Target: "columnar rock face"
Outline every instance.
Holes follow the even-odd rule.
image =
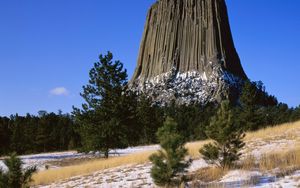
[[[225,0],[158,0],[150,9],[148,13],[138,59],[137,66],[129,85],[132,90],[146,94],[159,104],[165,104],[174,99],[180,104],[203,103],[237,98],[239,87],[243,79],[247,77],[242,67],[237,53],[234,46],[229,24]]]

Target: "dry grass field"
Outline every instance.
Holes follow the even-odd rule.
[[[33,176],[34,181],[34,185],[39,185],[48,184],[55,181],[69,178],[74,176],[83,175],[110,168],[131,164],[139,164],[147,162],[150,155],[154,153],[154,151],[144,151],[146,152],[137,153],[119,157],[112,157],[107,159],[103,159],[95,160],[91,162],[87,162],[82,164],[59,168],[60,169],[52,169],[44,171],[42,171],[38,173]]]
[[[149,162],[149,156],[156,151],[144,151],[146,152],[137,153],[119,157],[114,157],[107,159],[101,159],[84,163],[83,164],[42,171],[33,176],[34,181],[34,185],[43,185],[69,178],[75,176],[88,174],[106,169],[125,165],[138,164]],[[251,154],[245,155],[240,168],[245,169],[257,168],[257,167],[263,171],[272,169],[278,167],[287,171],[294,166],[300,168],[300,148],[289,148],[279,153],[273,152],[263,153],[259,161],[255,160]],[[300,146],[300,121],[297,122],[285,124],[264,129],[254,132],[249,132],[245,139],[246,143],[253,147],[252,150],[256,148],[261,146],[256,144],[258,141],[263,144],[278,140],[291,140],[295,141],[296,145]],[[198,151],[204,144],[210,141],[200,141],[198,142],[193,142],[186,145],[188,149],[190,156],[194,158],[199,158],[200,156]],[[213,174],[215,178],[220,177],[220,172],[216,169],[204,169],[209,175]]]

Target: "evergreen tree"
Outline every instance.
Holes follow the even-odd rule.
[[[163,150],[160,150],[158,154],[153,154],[150,158],[153,164],[151,171],[151,176],[156,184],[160,186],[169,186],[180,183],[178,177],[178,175],[184,172],[186,168],[190,165],[190,161],[184,161],[184,159],[187,154],[187,149],[184,148],[184,143],[185,145],[184,138],[178,132],[177,128],[177,124],[172,118],[167,118],[165,122],[163,127],[159,128],[157,135],[158,139]]]
[[[47,125],[48,123],[46,117],[47,116],[40,116],[39,123],[37,127],[37,131],[36,135],[35,142],[37,146],[37,150],[40,152],[46,152],[48,148],[48,146],[47,148],[49,142],[50,136],[49,138],[50,129],[49,131]]]
[[[12,128],[11,145],[11,150],[20,154],[25,152],[24,139],[25,137],[23,133],[24,133],[24,129],[25,127],[23,126],[24,122],[24,117],[22,117],[17,114],[15,116],[11,116],[12,124]]]
[[[157,131],[160,126],[161,128],[162,122],[163,124],[162,119],[163,119],[162,114],[158,108],[157,106],[152,105],[152,101],[144,95],[140,95],[139,98],[137,106],[137,119],[139,127],[138,126],[138,131],[140,139],[139,140],[140,144],[147,144],[156,143],[157,141],[155,134]]]
[[[234,118],[234,114],[230,106],[229,101],[223,101],[221,106],[216,115],[212,118],[209,126],[207,127],[206,132],[207,136],[215,142],[207,144],[202,148],[198,151],[202,154],[204,159],[209,163],[215,164],[223,168],[227,167],[231,167],[234,162],[239,159],[240,155],[241,155],[240,150],[245,146],[243,139],[245,135],[242,128]]]
[[[9,123],[11,121],[7,118],[6,117],[2,118],[0,116],[0,156],[9,152],[10,152],[10,144],[11,130],[9,128]]]
[[[82,110],[74,108],[74,112],[78,125],[78,132],[81,136],[84,151],[85,150],[98,150],[103,151],[106,157],[108,157],[109,149],[120,148],[127,146],[126,134],[126,128],[122,119],[124,111],[122,111],[123,107],[123,95],[125,86],[127,83],[127,71],[123,69],[123,64],[119,61],[112,62],[113,56],[109,51],[106,56],[100,55],[99,58],[99,62],[95,63],[89,74],[90,77],[89,84],[83,87],[83,93],[80,94],[84,99],[86,103],[82,105]]]
[[[72,139],[73,149],[78,147],[80,142],[79,136],[74,130],[74,123],[72,117],[68,115],[57,115],[53,113],[47,113],[40,117],[28,114],[25,116],[13,115],[8,118],[7,117],[1,118],[0,116],[0,155],[7,155],[12,152],[16,152],[18,154],[27,154],[41,152],[60,151],[67,150]]]
[[[295,121],[300,120],[300,104],[299,106],[292,110],[291,121]]]
[[[175,104],[175,100],[167,106],[163,108],[165,115],[170,117],[172,118],[177,122],[178,126],[178,131],[183,135],[186,140],[187,141],[202,140],[207,138],[204,131],[206,126],[209,122],[211,118],[215,113],[217,108],[215,104],[211,103],[209,103],[203,106],[199,104],[192,104],[187,106],[185,105],[179,105]]]
[[[269,115],[267,114],[266,113],[268,108],[271,109],[278,104],[277,99],[273,96],[270,95],[266,92],[262,82],[261,81],[257,82],[251,82],[250,80],[246,80],[244,84],[242,90],[241,97],[240,95],[241,110],[239,114],[240,119],[244,126],[247,130],[256,130],[272,122],[264,122]]]
[[[23,163],[20,158],[17,157],[15,153],[8,158],[4,160],[4,164],[7,166],[8,170],[9,171],[5,172],[0,171],[0,188],[29,188],[29,183],[33,181],[32,180],[31,178],[34,172],[35,174],[36,170],[36,167],[34,167],[28,168],[23,171],[22,172],[22,167]]]

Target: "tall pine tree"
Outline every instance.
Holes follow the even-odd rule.
[[[127,83],[127,71],[123,69],[123,64],[119,61],[113,61],[113,56],[111,52],[108,52],[106,56],[100,55],[99,58],[99,62],[95,63],[89,74],[90,77],[89,82],[86,86],[83,86],[83,92],[81,95],[86,103],[83,104],[81,109],[74,108],[74,112],[78,125],[78,131],[81,136],[84,151],[85,150],[99,150],[104,152],[106,159],[110,149],[121,148],[127,146],[126,131],[126,127],[123,120],[123,105],[122,100],[125,86]]]

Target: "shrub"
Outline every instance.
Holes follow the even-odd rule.
[[[157,133],[158,139],[163,150],[161,150],[157,153],[150,156],[150,160],[152,161],[153,165],[151,172],[151,176],[156,184],[159,186],[169,186],[173,184],[179,185],[182,180],[184,176],[181,176],[181,180],[178,176],[179,174],[183,174],[186,168],[190,165],[190,161],[185,161],[184,159],[187,154],[187,149],[183,147],[185,143],[183,136],[178,133],[177,127],[177,123],[171,118],[166,118],[168,119],[164,122],[164,126],[159,129]]]
[[[224,169],[232,166],[234,162],[238,160],[241,154],[239,151],[244,147],[245,143],[242,141],[245,136],[243,130],[237,121],[234,120],[234,114],[230,107],[228,100],[222,103],[220,108],[215,116],[211,120],[210,124],[207,128],[206,133],[208,137],[214,141],[213,143],[205,144],[199,151],[203,156],[203,157],[208,163],[215,164]]]
[[[28,168],[23,171],[22,168],[23,163],[20,158],[19,159],[15,153],[14,153],[10,155],[10,157],[4,160],[4,164],[7,166],[8,170],[7,172],[0,171],[0,188],[25,188],[29,187],[29,184],[32,180],[31,176],[32,178],[33,173],[35,173],[37,169],[34,167]]]

